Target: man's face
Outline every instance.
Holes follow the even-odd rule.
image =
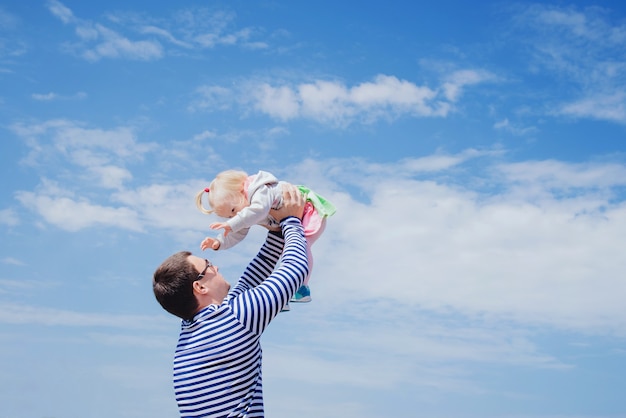
[[[214,265],[208,266],[208,260],[192,255],[187,258],[194,266],[198,272],[199,276],[203,271],[205,275],[197,280],[196,281],[209,290],[207,294],[211,303],[221,304],[230,289],[230,285],[219,272],[218,267]]]

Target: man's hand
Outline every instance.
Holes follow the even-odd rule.
[[[298,188],[290,184],[283,184],[282,188],[283,194],[283,204],[280,209],[274,209],[270,210],[270,215],[280,222],[284,219],[290,216],[294,216],[302,220],[306,200]]]

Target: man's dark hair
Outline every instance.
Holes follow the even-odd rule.
[[[156,269],[153,279],[153,289],[156,299],[166,311],[184,320],[191,320],[195,314],[198,308],[198,302],[193,292],[193,283],[196,279],[199,273],[194,266],[187,258],[192,254],[188,251],[181,251],[170,256]]]

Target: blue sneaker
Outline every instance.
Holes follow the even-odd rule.
[[[310,289],[307,285],[303,285],[297,291],[293,297],[292,296],[291,302],[302,303],[306,303],[311,302],[312,299],[310,295]]]

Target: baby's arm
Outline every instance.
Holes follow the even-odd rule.
[[[201,249],[204,250],[210,248],[214,250],[225,250],[235,245],[243,240],[247,235],[251,226],[259,224],[266,226],[263,221],[269,216],[272,202],[271,191],[268,186],[263,186],[255,192],[249,205],[240,210],[234,217],[225,222],[217,222],[210,225],[210,229],[223,229],[223,232],[217,239],[208,237],[201,242]]]
[[[244,228],[242,230],[230,233],[227,237],[225,234],[220,234],[215,238],[211,237],[207,237],[202,241],[200,246],[203,251],[207,249],[220,250],[225,250],[230,248],[234,246],[243,240],[247,235],[249,231],[249,228]]]
[[[213,223],[210,225],[210,229],[224,229],[223,236],[227,236],[232,230],[231,226],[226,222],[215,222],[217,223]]]
[[[264,186],[255,191],[255,192],[251,199],[250,205],[244,208],[233,217],[226,222],[230,227],[232,231],[237,231],[245,228],[249,228],[253,226],[262,223],[269,215],[272,203],[271,191],[269,186]]]
[[[210,248],[210,249],[217,250],[219,249],[221,244],[220,241],[214,238],[211,237],[207,237],[202,241],[200,246],[202,251],[203,251]]]

